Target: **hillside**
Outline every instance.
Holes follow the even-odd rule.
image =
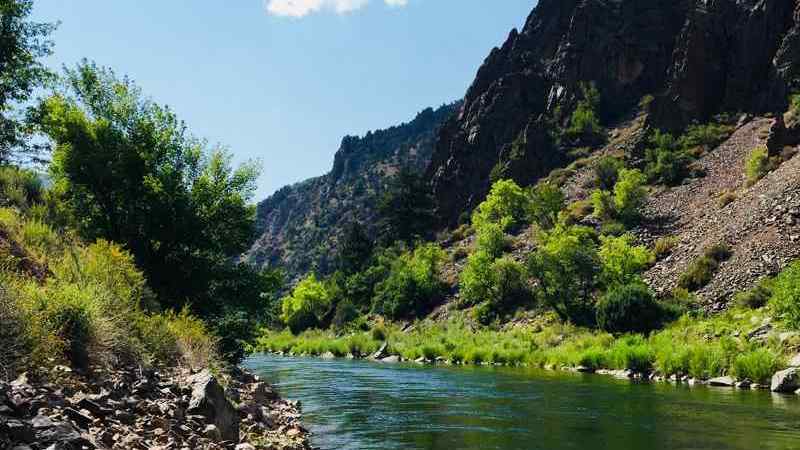
[[[665,129],[679,129],[694,120],[704,121],[722,111],[745,111],[755,113],[785,111],[789,88],[798,84],[800,47],[800,5],[791,0],[687,1],[657,0],[588,1],[582,0],[540,0],[521,31],[513,30],[505,43],[487,57],[465,97],[463,109],[443,126],[428,174],[432,180],[443,223],[455,224],[461,213],[475,207],[490,189],[492,171],[498,169],[522,184],[529,184],[569,160],[569,146],[553,138],[552,127],[566,125],[581,96],[581,82],[594,82],[601,95],[600,117],[609,124],[629,114],[646,95],[650,97],[648,124]]]
[[[376,232],[377,204],[388,180],[404,166],[418,173],[423,172],[429,163],[437,130],[443,121],[457,109],[457,103],[434,109],[428,108],[420,113],[410,122],[383,130],[372,132],[363,137],[346,136],[335,156],[332,170],[328,174],[283,188],[258,205],[257,226],[259,237],[246,255],[247,260],[259,266],[281,266],[292,279],[314,269],[324,274],[330,271],[339,235],[348,223],[359,222],[365,225],[367,233],[374,237]]]

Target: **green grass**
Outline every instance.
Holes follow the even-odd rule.
[[[783,360],[792,350],[773,342],[763,343],[749,342],[744,336],[767,317],[767,312],[744,309],[735,309],[712,317],[698,318],[686,315],[664,329],[648,336],[637,334],[617,336],[562,323],[552,316],[542,316],[532,325],[510,327],[502,331],[479,327],[460,316],[443,323],[419,322],[412,332],[403,332],[395,325],[381,325],[388,344],[389,353],[413,362],[421,357],[431,361],[441,358],[451,363],[472,365],[489,364],[546,368],[572,368],[580,366],[594,370],[605,369],[626,369],[638,372],[655,372],[663,376],[682,375],[705,379],[727,374],[761,383],[779,368]],[[351,352],[348,344],[355,338],[376,350],[382,341],[374,340],[370,332],[339,336],[329,332],[311,331],[295,336],[287,332],[264,331],[252,349],[256,351],[281,352],[299,355],[319,355],[329,352],[341,357]]]

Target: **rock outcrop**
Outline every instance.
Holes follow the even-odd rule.
[[[346,225],[352,222],[360,222],[372,237],[377,231],[376,222],[378,202],[389,179],[404,167],[421,174],[429,164],[437,129],[457,108],[458,104],[423,111],[411,122],[387,129],[368,133],[365,137],[344,137],[330,173],[282,189],[258,205],[257,222],[258,238],[246,256],[248,261],[259,266],[279,266],[286,271],[290,279],[302,275],[312,269],[324,274],[331,270],[337,242]]]
[[[177,371],[169,373],[133,368],[124,370],[96,371],[90,376],[78,376],[66,367],[58,367],[47,380],[30,379],[25,373],[12,383],[0,382],[0,449],[36,450],[53,449],[99,449],[142,450],[193,449],[213,450],[232,449],[310,449],[307,430],[301,425],[299,404],[282,400],[264,383],[252,374],[237,370],[227,379],[225,391],[216,377],[206,370],[195,374]]]
[[[663,128],[678,128],[695,119],[702,120],[722,111],[772,112],[785,110],[788,91],[798,86],[800,47],[800,4],[793,0],[540,0],[521,31],[513,30],[502,47],[494,49],[480,68],[458,114],[442,127],[428,173],[433,182],[442,220],[450,225],[485,196],[495,169],[527,185],[564,163],[566,151],[548,135],[548,130],[565,123],[580,97],[580,83],[593,81],[601,94],[600,116],[608,123],[633,111],[644,96],[651,95],[649,124]]]

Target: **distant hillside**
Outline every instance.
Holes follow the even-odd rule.
[[[335,157],[333,167],[328,174],[282,188],[259,205],[257,227],[260,236],[245,257],[259,266],[280,265],[293,278],[313,269],[327,274],[331,269],[338,238],[346,224],[357,220],[365,225],[367,232],[374,235],[377,204],[388,180],[403,166],[420,173],[425,170],[431,158],[435,137],[440,126],[457,109],[458,103],[436,109],[428,108],[421,112],[410,122],[383,130],[368,133],[363,137],[345,136]]]
[[[520,31],[513,30],[504,44],[490,52],[465,96],[463,109],[443,126],[429,170],[442,219],[450,225],[484,198],[490,185],[493,170],[527,185],[563,165],[567,157],[564,146],[552,141],[553,126],[565,125],[581,96],[581,83],[594,82],[601,96],[600,112],[604,123],[612,123],[634,110],[645,96],[651,97],[649,125],[677,130],[693,120],[704,121],[723,110],[757,113],[785,111],[788,91],[798,88],[800,47],[800,4],[793,0],[717,0],[713,1],[639,0],[540,0]]]

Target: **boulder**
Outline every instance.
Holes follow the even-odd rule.
[[[237,411],[226,397],[222,388],[216,378],[207,369],[189,378],[192,393],[187,414],[200,415],[206,418],[208,423],[213,424],[217,427],[223,440],[235,442],[239,442],[239,426],[240,420]]]
[[[400,357],[396,355],[393,355],[380,359],[380,362],[387,363],[396,363],[400,362]]]
[[[799,389],[800,389],[800,368],[794,367],[775,373],[772,378],[771,385],[771,391],[778,393],[792,393]]]
[[[735,381],[732,377],[728,376],[724,376],[715,378],[709,380],[709,385],[719,387],[735,387]]]
[[[278,394],[267,384],[262,382],[258,382],[253,387],[253,399],[259,404],[266,404],[274,400],[278,399]]]

